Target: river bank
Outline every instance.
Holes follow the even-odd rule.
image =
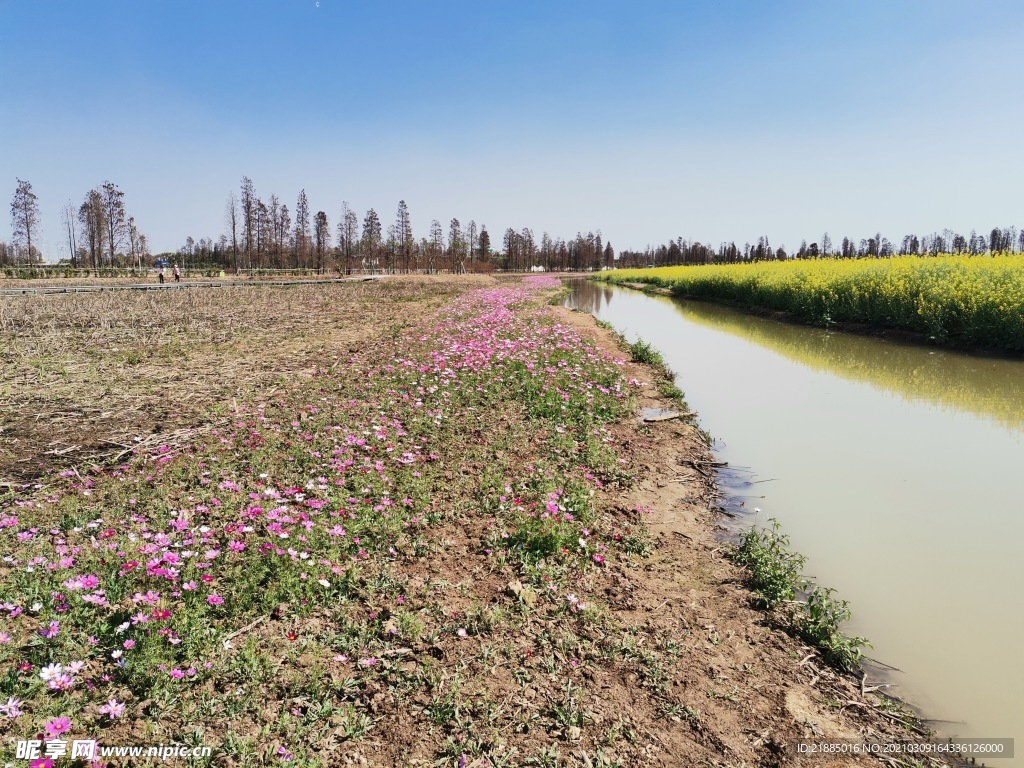
[[[711,300],[757,312],[778,312],[808,325],[880,333],[889,337],[925,341],[958,349],[997,350],[1018,356],[1024,349],[1024,326],[1021,321],[1024,298],[1021,283],[1024,261],[1019,254],[1003,253],[983,257],[944,255],[932,257],[904,256],[863,259],[841,259],[833,258],[613,270],[594,275],[594,279],[615,284],[649,284],[667,289],[678,298]]]
[[[847,765],[849,757],[800,757],[792,743],[861,739],[884,742],[914,734],[904,714],[855,679],[829,669],[814,650],[767,623],[718,536],[710,452],[696,427],[680,419],[640,424],[637,409],[678,407],[659,391],[659,371],[627,360],[614,337],[587,316],[544,304],[559,286],[549,279],[437,278],[276,291],[268,304],[252,288],[203,297],[173,334],[158,322],[141,328],[121,306],[103,322],[79,316],[89,351],[72,344],[46,358],[41,340],[79,297],[27,297],[7,315],[21,317],[20,350],[8,361],[10,397],[44,415],[42,428],[25,416],[5,441],[1,596],[6,614],[0,653],[7,704],[1,727],[6,745],[39,732],[116,744],[181,742],[211,745],[211,765]],[[56,406],[77,398],[93,438],[56,449],[44,441],[46,422],[70,418]],[[131,403],[171,375],[177,376],[170,412],[87,410],[112,397]],[[143,353],[122,393],[100,385],[106,373]],[[191,301],[183,298],[123,295],[114,302]],[[52,375],[63,387],[39,389],[39,378]]]

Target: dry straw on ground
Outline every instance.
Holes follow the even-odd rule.
[[[208,411],[271,385],[275,380],[315,369],[328,349],[375,334],[394,331],[479,281],[470,279],[457,284],[432,278],[406,278],[371,284],[340,284],[204,289],[151,293],[130,291],[0,297],[0,481],[28,481],[45,469],[113,461],[143,441],[173,442],[175,435],[200,424]]]

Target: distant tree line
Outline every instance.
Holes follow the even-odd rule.
[[[134,217],[127,214],[124,202],[124,193],[113,182],[108,181],[89,191],[80,205],[76,206],[69,201],[61,210],[62,231],[68,255],[66,262],[71,267],[98,270],[105,267],[121,268],[128,267],[141,268],[150,264],[152,260],[146,236],[139,232]],[[38,201],[30,182],[17,179],[17,187],[11,202],[12,242],[7,244],[0,241],[0,266],[32,266],[44,262],[44,256],[38,248],[40,219]]]
[[[320,272],[440,272],[492,271],[496,266],[487,227],[471,220],[464,226],[457,217],[450,220],[447,231],[438,219],[431,222],[428,235],[417,238],[412,229],[409,209],[404,200],[399,201],[393,222],[385,227],[377,211],[371,207],[361,218],[348,202],[342,202],[333,226],[327,211],[312,212],[305,190],[300,191],[293,210],[273,193],[265,200],[257,195],[252,180],[247,176],[242,179],[239,193],[230,193],[225,208],[225,232],[215,240],[210,237],[188,238],[178,252],[185,264],[212,266],[227,270],[283,269]]]
[[[933,256],[944,253],[973,255],[1024,252],[1024,231],[1012,226],[1007,228],[993,228],[987,236],[972,230],[967,237],[948,229],[924,235],[909,234],[903,237],[898,246],[880,233],[857,241],[845,237],[836,245],[826,231],[817,242],[808,243],[804,239],[795,252],[788,253],[783,245],[774,249],[766,236],[760,237],[755,244],[745,243],[741,249],[735,242],[721,243],[717,247],[697,241],[687,241],[680,237],[663,245],[647,248],[643,251],[624,251],[619,254],[618,267],[636,267],[745,262],[773,260],[828,258],[872,258],[905,255]]]
[[[293,211],[273,193],[265,200],[257,195],[251,178],[243,177],[238,194],[230,193],[225,208],[225,232],[217,237],[188,237],[176,253],[152,255],[145,235],[125,209],[124,193],[110,180],[89,191],[79,206],[67,202],[60,213],[69,266],[88,269],[149,267],[161,257],[180,260],[184,267],[227,270],[282,269],[323,272],[389,272],[592,271],[614,267],[635,267],[837,257],[844,258],[886,257],[895,255],[980,254],[1024,251],[1024,229],[995,227],[986,235],[972,230],[967,237],[948,229],[924,235],[908,234],[897,244],[878,233],[858,241],[845,237],[836,244],[827,232],[809,245],[805,239],[794,253],[772,246],[766,236],[740,247],[734,242],[709,244],[677,238],[659,246],[617,253],[597,230],[566,240],[543,233],[538,241],[531,228],[506,229],[499,249],[494,248],[486,226],[451,218],[446,229],[439,220],[432,220],[426,236],[415,237],[407,204],[400,200],[392,223],[386,227],[373,207],[361,217],[344,201],[333,226],[325,210],[312,211],[305,190],[300,191]],[[44,259],[39,249],[39,206],[30,182],[19,179],[11,204],[12,242],[0,242],[0,266],[41,264]]]
[[[571,241],[543,234],[538,243],[531,229],[507,229],[500,249],[494,248],[486,225],[451,218],[446,227],[438,219],[432,220],[425,236],[415,236],[407,203],[399,200],[393,221],[386,228],[379,213],[372,207],[360,217],[348,202],[342,202],[333,226],[327,211],[312,212],[305,190],[300,192],[293,211],[273,193],[265,200],[257,195],[251,178],[243,177],[238,193],[230,193],[225,208],[225,232],[218,237],[188,237],[178,253],[183,263],[217,267],[228,270],[283,269],[323,272],[468,272],[600,269],[614,264],[615,253],[610,244],[604,244],[600,233],[579,234]]]

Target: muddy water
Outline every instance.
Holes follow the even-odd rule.
[[[775,516],[791,537],[794,548],[808,557],[807,572],[849,601],[855,616],[849,630],[873,641],[869,655],[899,669],[896,692],[921,708],[927,717],[955,722],[933,724],[941,733],[961,736],[1017,738],[1017,759],[990,761],[996,765],[1024,765],[1024,362],[972,356],[781,323],[705,303],[678,301],[577,280],[566,305],[596,314],[631,340],[641,337],[661,350],[704,428],[713,435],[720,458],[752,470],[744,506],[759,523]]]

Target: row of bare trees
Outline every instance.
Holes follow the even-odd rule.
[[[188,239],[179,252],[184,262],[237,270],[280,269],[309,271],[372,272],[488,272],[496,269],[516,271],[545,270],[563,271],[600,269],[614,265],[615,252],[610,243],[604,244],[600,231],[577,235],[574,239],[553,238],[544,232],[538,242],[530,228],[506,230],[500,251],[493,249],[488,228],[471,220],[466,224],[453,217],[446,226],[436,219],[431,221],[426,236],[415,237],[407,202],[399,201],[393,222],[386,227],[377,211],[370,207],[361,218],[348,202],[342,202],[334,227],[323,209],[313,214],[305,191],[301,191],[293,210],[272,193],[266,200],[257,195],[251,178],[242,178],[239,193],[230,192],[225,209],[226,232],[215,242],[210,238]]]
[[[410,213],[405,201],[399,201],[394,222],[385,229],[379,214],[371,207],[361,219],[347,201],[342,203],[334,227],[325,211],[312,212],[305,190],[300,191],[293,211],[273,193],[265,200],[257,195],[252,181],[248,176],[242,178],[239,193],[230,192],[225,209],[226,232],[215,242],[210,238],[188,239],[179,252],[185,262],[236,270],[279,269],[310,271],[385,272],[489,271],[494,268],[489,232],[472,220],[464,227],[456,217],[450,220],[446,234],[440,221],[432,220],[428,236],[417,239],[413,232]]]
[[[585,235],[578,233],[575,239],[566,241],[559,237],[552,239],[548,232],[543,233],[538,244],[531,229],[525,228],[518,232],[509,227],[504,234],[502,261],[504,268],[513,271],[527,271],[533,269],[542,269],[546,271],[587,271],[613,267],[615,263],[615,252],[610,242],[604,245],[601,232],[589,232]]]
[[[116,184],[107,181],[86,193],[84,201],[77,207],[69,201],[61,210],[62,228],[70,264],[73,268],[132,267],[139,268],[151,262],[147,239],[138,229],[134,217],[127,215],[123,193]],[[44,258],[38,247],[40,219],[38,201],[30,182],[18,179],[11,205],[11,214],[13,238],[10,245],[0,242],[0,265],[15,265],[30,266],[42,263]]]

